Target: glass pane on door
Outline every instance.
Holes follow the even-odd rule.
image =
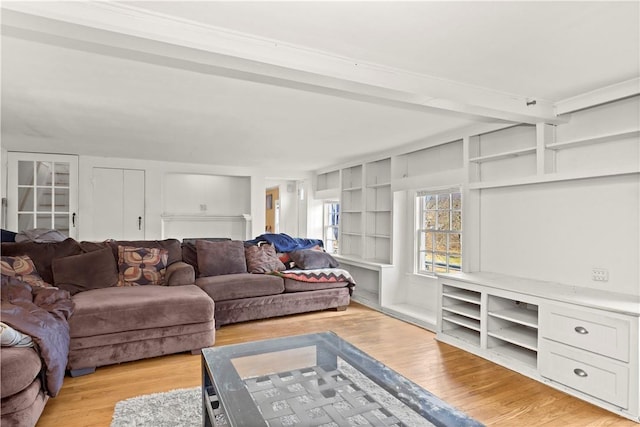
[[[18,214],[18,231],[35,228],[34,219],[34,215],[32,214]]]
[[[37,214],[36,217],[36,228],[47,228],[51,229],[53,224],[52,223],[52,215],[50,214]]]
[[[69,236],[69,216],[68,214],[62,215],[57,213],[54,217],[54,229],[58,230],[59,231],[63,234],[67,236]]]
[[[32,187],[28,187],[26,188],[18,188],[18,203],[20,211],[34,211],[34,192]]]
[[[51,212],[53,207],[52,204],[53,194],[51,188],[37,188],[36,193],[36,212]]]
[[[36,176],[37,182],[36,180],[38,186],[52,186],[52,162],[45,162],[37,161],[36,164]]]
[[[33,186],[34,180],[34,161],[18,161],[18,185],[26,185]]]
[[[70,169],[70,165],[67,163],[56,162],[54,165],[54,182],[56,187],[68,187],[69,185]]]
[[[56,188],[54,194],[54,211],[57,213],[69,213],[69,189]]]

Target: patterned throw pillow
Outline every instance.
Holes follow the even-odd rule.
[[[12,277],[25,282],[34,287],[46,287],[51,286],[45,282],[38,273],[33,262],[29,256],[24,255],[22,256],[2,256],[0,262],[0,270],[2,275]]]
[[[126,246],[118,246],[118,286],[159,285],[163,285],[165,276],[168,258],[168,250],[159,248],[146,248]]]

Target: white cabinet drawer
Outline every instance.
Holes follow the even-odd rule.
[[[595,310],[579,310],[553,305],[546,305],[541,307],[540,326],[540,334],[545,338],[627,362],[629,362],[630,320],[620,317],[606,316]]]
[[[628,408],[628,395],[629,369],[625,364],[600,356],[560,344],[549,340],[543,339],[540,344],[538,364],[539,373],[545,377],[584,393],[605,401],[625,409]]]

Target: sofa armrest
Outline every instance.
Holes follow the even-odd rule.
[[[182,261],[177,261],[167,267],[165,277],[165,283],[167,286],[171,286],[190,285],[195,283],[195,272],[193,266]]]

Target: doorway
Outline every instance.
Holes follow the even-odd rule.
[[[279,188],[277,187],[266,189],[265,225],[265,232],[270,233],[279,233],[279,219],[280,211]]]

